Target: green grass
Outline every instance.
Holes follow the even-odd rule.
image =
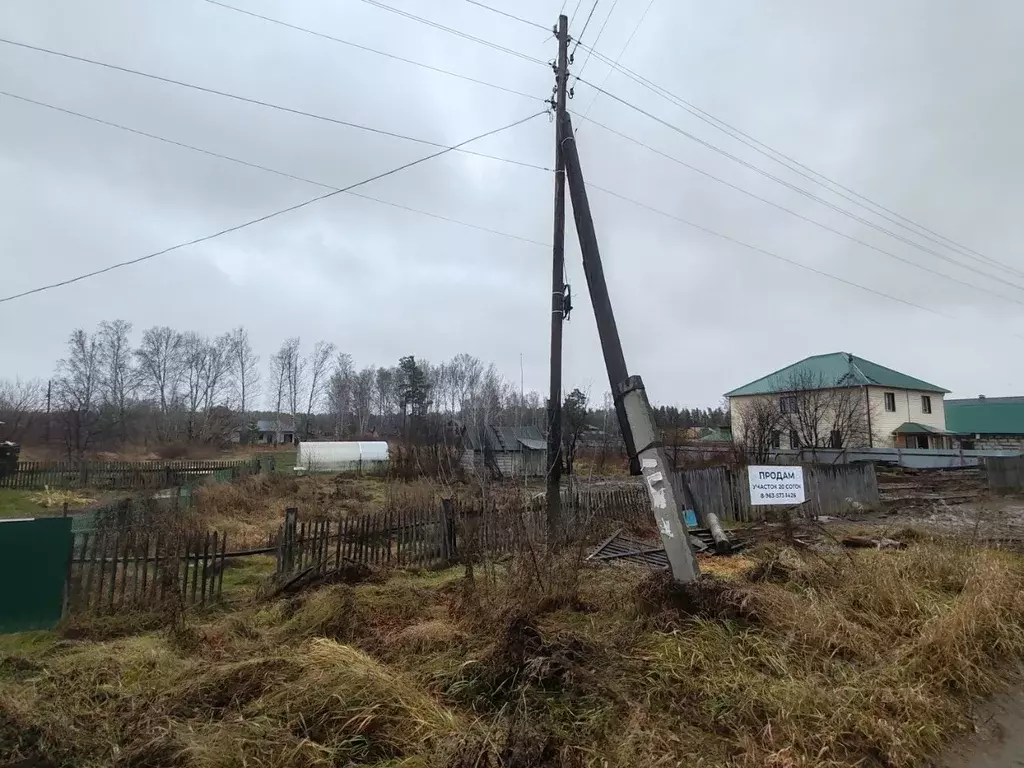
[[[238,558],[223,571],[223,595],[228,598],[237,599],[251,596],[275,573],[276,561],[272,555]]]
[[[39,491],[27,490],[0,489],[0,519],[45,516],[50,516],[61,513],[60,509],[46,509],[31,500]]]

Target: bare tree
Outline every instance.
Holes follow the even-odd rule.
[[[798,371],[793,373],[782,385],[779,392],[779,402],[782,427],[789,432],[791,447],[816,448],[838,448],[868,444],[869,409],[863,388],[847,374],[835,382],[816,374]]]
[[[240,326],[229,332],[229,377],[235,407],[244,419],[258,398],[260,383],[259,356],[254,353],[249,338],[247,330]]]
[[[772,452],[780,447],[780,437],[783,421],[778,399],[771,397],[755,397],[737,406],[740,423],[740,433],[736,436],[743,448],[749,461],[756,463],[765,463],[771,458]]]
[[[158,405],[161,418],[159,428],[159,434],[162,439],[168,439],[170,428],[170,414],[178,399],[180,383],[183,371],[182,348],[182,335],[175,330],[165,326],[151,328],[144,331],[139,348],[135,351],[141,385],[150,397],[154,399]]]
[[[373,368],[367,367],[359,372],[354,378],[352,388],[352,403],[357,422],[357,435],[361,437],[367,434],[369,427],[369,419],[373,409],[374,393],[376,374]]]
[[[37,379],[27,380],[16,379],[12,380],[0,380],[0,441],[19,441],[32,424],[43,405],[44,389],[42,382]]]
[[[285,392],[287,400],[288,409],[291,415],[293,427],[299,410],[299,404],[301,393],[304,388],[305,378],[306,361],[302,358],[300,350],[301,343],[299,337],[294,337],[285,341],[279,352],[285,372]]]
[[[103,402],[112,415],[119,439],[123,446],[128,440],[128,429],[129,411],[137,393],[139,382],[138,372],[133,365],[133,352],[130,339],[132,327],[130,322],[119,320],[101,322],[96,337],[100,371],[100,386]]]
[[[56,391],[57,401],[59,405],[68,455],[80,460],[94,439],[98,430],[98,410],[100,387],[100,367],[99,346],[95,336],[91,336],[81,329],[75,329],[68,339],[68,355],[57,363]]]
[[[316,343],[305,365],[309,373],[309,395],[307,405],[305,422],[305,434],[311,437],[311,421],[314,408],[321,406],[327,391],[330,374],[331,357],[335,354],[335,344],[321,340]]]
[[[181,348],[184,386],[184,402],[186,425],[186,437],[189,442],[193,441],[198,435],[197,423],[199,419],[206,378],[206,370],[208,363],[208,341],[195,332],[187,332],[182,335],[182,344]]]
[[[328,406],[334,422],[334,432],[336,439],[344,436],[352,409],[352,390],[354,374],[354,366],[351,354],[339,352],[336,357],[333,370],[327,386]]]
[[[388,416],[394,412],[398,406],[398,372],[393,368],[379,367],[376,373],[375,380],[375,405],[380,418],[380,430],[383,431],[387,429]]]

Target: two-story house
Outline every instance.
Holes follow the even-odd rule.
[[[888,447],[943,448],[954,447],[953,436],[946,429],[943,397],[948,390],[845,352],[836,352],[807,358],[726,393],[729,402],[734,441],[763,448],[840,447]]]

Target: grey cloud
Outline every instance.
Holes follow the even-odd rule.
[[[657,0],[621,62],[770,144],[917,221],[1022,269],[1019,183],[1022,79],[1017,35],[1024,9],[1008,0],[979,5],[944,2],[685,4]],[[587,178],[650,205],[836,275],[960,318],[952,322],[769,259],[596,191],[590,195],[628,362],[659,402],[714,404],[725,390],[808,354],[845,349],[968,394],[1017,394],[1024,369],[1015,351],[1024,308],[900,264],[805,224],[584,123],[579,140]],[[81,283],[0,305],[0,374],[48,375],[71,327],[118,316],[144,327],[158,323],[213,333],[244,323],[265,356],[287,335],[331,339],[362,363],[391,363],[402,353],[437,359],[465,351],[496,362],[507,376],[517,379],[521,352],[527,388],[545,389],[550,255],[545,249],[341,194],[266,223]],[[307,199],[323,190],[0,97],[0,292],[4,295],[154,251]],[[267,24],[200,1],[68,4],[50,0],[12,0],[0,6],[0,27],[8,37],[447,144],[507,124],[540,108],[533,102]],[[0,88],[339,187],[431,152],[429,148],[0,45]],[[549,174],[454,153],[364,187],[365,194],[549,243],[552,184]],[[245,8],[544,97],[551,91],[551,72],[352,0],[311,0],[295,4],[237,0]],[[933,269],[1024,300],[1013,279],[991,267],[957,268],[826,210],[602,96],[593,104],[592,117],[735,184]],[[556,50],[545,34],[457,0],[392,3],[547,61]],[[566,384],[591,384],[595,398],[607,385],[571,224],[566,253],[577,307],[566,333]],[[606,79],[608,90],[797,184],[805,182],[615,73]],[[473,146],[476,150],[547,166],[553,161],[553,128],[543,117]],[[632,31],[647,2],[620,2],[597,47],[614,57]],[[515,2],[516,14],[553,24],[561,2]],[[586,113],[594,92],[581,82],[570,108]],[[608,67],[591,58],[583,78],[603,84]],[[591,42],[611,4],[601,3],[585,39]]]

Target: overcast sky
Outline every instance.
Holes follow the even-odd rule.
[[[945,261],[831,210],[578,83],[569,108],[760,196],[957,281],[946,280],[811,225],[577,118],[580,151],[587,181],[826,273],[935,311],[914,308],[781,262],[594,189],[590,198],[627,362],[656,402],[714,406],[724,392],[808,355],[845,350],[969,396],[1024,394],[1022,121],[1024,3],[921,0],[704,2],[655,0],[620,63],[801,163],[1019,273],[937,246],[824,191],[591,58],[581,77],[728,152],[942,254]],[[526,388],[546,391],[551,249],[343,194],[228,235],[71,285],[0,304],[0,377],[48,377],[71,329],[114,318],[216,334],[244,324],[265,360],[287,336],[331,340],[362,364],[393,364],[405,353],[438,361],[463,351],[494,362],[512,380],[523,370]],[[201,0],[2,0],[0,36],[449,146],[542,110],[540,102],[481,86],[252,18]],[[324,193],[318,187],[0,96],[0,296],[10,295],[204,236]],[[353,183],[437,150],[0,43],[0,89],[336,187]],[[552,241],[552,178],[545,171],[452,152],[361,188],[360,193],[543,243]],[[551,94],[552,71],[356,0],[225,0],[246,9],[543,98]],[[386,0],[390,4],[546,61],[557,52],[551,35],[459,0]],[[570,214],[566,265],[576,304],[565,338],[565,383],[599,394],[608,387]],[[553,126],[544,115],[466,148],[548,168],[553,164]],[[596,48],[614,59],[635,29],[650,0],[600,0],[582,42],[592,44],[611,11]],[[544,25],[555,23],[562,0],[489,0],[492,4]],[[570,31],[579,35],[593,0],[584,0]],[[572,70],[578,74],[587,57],[581,47]]]

